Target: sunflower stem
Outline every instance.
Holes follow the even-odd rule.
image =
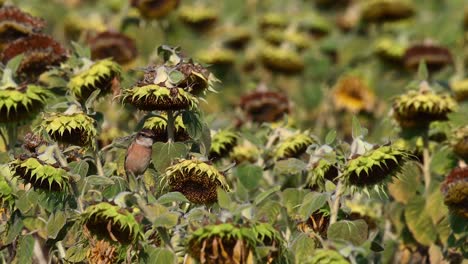
[[[59,258],[62,260],[64,260],[66,256],[66,253],[61,241],[58,241],[56,244],[56,246],[58,250],[59,254]]]
[[[333,200],[332,209],[331,207],[330,225],[336,222],[337,220],[341,197],[343,193],[344,188],[343,187],[342,181],[339,181],[336,187],[335,199]]]
[[[9,124],[8,126],[7,124],[7,128],[8,146],[8,150],[13,152],[14,154],[14,149],[17,137],[17,126],[15,125]]]
[[[423,173],[425,188],[425,194],[427,195],[429,191],[431,180],[431,176],[430,167],[431,159],[429,149],[429,138],[428,131],[426,131],[423,136]]]
[[[102,163],[100,157],[99,152],[96,151],[95,154],[95,160],[97,171],[99,176],[103,176],[105,175],[104,172]]]
[[[170,143],[175,141],[175,137],[174,133],[175,127],[175,118],[173,110],[168,110],[167,113],[167,124],[168,142],[170,142]]]

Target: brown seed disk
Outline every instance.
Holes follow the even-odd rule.
[[[451,171],[444,181],[441,186],[441,191],[444,196],[444,201],[447,206],[456,213],[468,219],[468,167],[459,167]]]
[[[218,185],[207,176],[203,174],[197,174],[193,173],[189,176],[185,176],[180,174],[178,171],[175,178],[171,179],[169,183],[171,187],[171,191],[175,191],[180,192],[191,202],[197,204],[211,204],[217,202],[217,189]]]
[[[368,173],[361,171],[359,175],[355,172],[351,173],[348,180],[350,184],[356,186],[360,187],[371,186],[379,183],[383,181],[391,174],[400,168],[399,164],[403,161],[403,157],[400,155],[396,155],[397,162],[391,159],[386,159],[384,164],[383,161],[380,162],[381,166],[375,165],[368,169]]]
[[[125,244],[132,242],[132,234],[128,228],[123,228],[118,224],[113,222],[112,218],[107,218],[97,215],[91,215],[88,221],[87,219],[85,226],[89,229],[89,231],[93,234],[97,236],[98,238],[105,239],[109,241],[115,241],[115,238],[119,242]]]
[[[204,240],[200,242],[191,240],[189,246],[189,252],[191,256],[199,260],[204,256],[207,264],[222,264],[241,263],[245,263],[246,259],[239,259],[243,256],[234,256],[234,248],[236,247],[236,243],[241,243],[241,247],[240,252],[244,252],[243,257],[247,258],[248,254],[247,253],[250,249],[243,240],[231,239],[225,238],[227,237],[222,238],[218,236],[214,236]]]
[[[413,69],[417,69],[421,61],[424,60],[427,66],[430,71],[437,71],[448,65],[453,64],[453,59],[451,54],[449,50],[445,47],[439,46],[432,44],[422,43],[424,44],[417,44],[412,46],[405,51],[404,57],[404,61],[407,68]]]
[[[61,135],[59,131],[58,131],[48,134],[56,141],[57,141],[74,145],[80,146],[84,146],[88,144],[89,143],[89,139],[87,135],[86,131],[80,128],[74,128],[70,130],[72,131],[65,130]]]
[[[279,120],[286,114],[290,111],[288,98],[284,94],[276,92],[264,91],[256,91],[246,95],[242,96],[240,102],[240,106],[250,120],[260,123],[265,122],[274,122]]]
[[[102,59],[111,58],[118,63],[123,64],[129,63],[136,58],[137,54],[137,50],[135,41],[131,38],[125,35],[118,32],[105,31],[98,34],[90,39],[89,39],[88,43],[90,47],[93,60],[98,59]]]

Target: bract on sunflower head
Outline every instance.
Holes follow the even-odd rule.
[[[143,128],[149,129],[153,131],[155,136],[154,135],[155,141],[167,142],[168,138],[167,129],[167,121],[163,118],[167,118],[166,114],[161,114],[162,118],[157,116],[148,118],[144,123]],[[184,124],[181,116],[180,115],[176,117],[174,131],[175,141],[187,141],[190,137]]]
[[[99,89],[101,91],[99,95],[101,96],[109,93],[114,85],[114,80],[120,80],[121,68],[119,64],[110,59],[105,59],[97,61],[88,61],[80,68],[76,72],[71,78],[67,86],[77,99],[84,102],[94,91]]]
[[[201,50],[197,52],[196,57],[202,62],[211,65],[224,66],[228,66],[234,63],[236,59],[237,55],[232,50],[222,47],[213,47],[215,48]]]
[[[360,77],[350,75],[344,77],[339,80],[333,89],[333,100],[335,107],[339,110],[345,110],[352,113],[356,114],[362,112],[372,112],[375,106],[376,102],[374,93]]]
[[[281,142],[279,144],[276,148],[274,152],[274,159],[278,160],[290,158],[297,158],[305,152],[308,146],[316,142],[313,137],[310,136],[307,131],[305,132],[301,132],[286,138]]]
[[[441,190],[444,196],[444,201],[446,205],[448,205],[450,210],[456,214],[463,216],[464,218],[468,218],[468,209],[466,205],[468,204],[468,167],[458,167],[452,170],[449,174],[445,179],[441,186]]]
[[[418,91],[412,90],[395,98],[393,104],[394,116],[402,128],[409,128],[424,127],[428,126],[431,121],[447,120],[447,115],[455,110],[457,106],[456,102],[449,94],[437,93],[431,90],[427,82],[423,81],[420,86],[420,90]]]
[[[285,15],[281,13],[277,13],[271,12],[272,13],[267,13],[262,16],[259,23],[261,28],[265,30],[268,29],[273,28],[277,28],[282,29],[286,28],[289,22],[288,19],[287,15]]]
[[[89,206],[81,215],[81,223],[94,235],[100,239],[104,239],[113,242],[118,242],[124,244],[129,244],[136,243],[139,239],[143,237],[142,230],[138,222],[135,217],[135,213],[137,210],[130,211],[129,209],[123,208],[106,202],[102,202],[97,204]]]
[[[230,158],[238,164],[245,162],[248,163],[254,163],[260,158],[261,152],[259,148],[253,144],[247,141],[244,141],[244,142],[235,146],[232,150],[229,156]]]
[[[20,178],[26,183],[30,183],[33,188],[37,189],[53,191],[58,192],[62,192],[68,188],[69,177],[67,171],[60,167],[56,162],[54,163],[48,161],[44,161],[37,158],[24,156],[10,162],[10,166],[15,176]]]
[[[52,139],[56,141],[79,146],[94,146],[94,140],[97,134],[95,126],[96,121],[79,110],[76,110],[72,108],[63,113],[51,113],[47,114],[39,127],[39,131],[45,131]]]
[[[372,148],[363,150],[362,153],[354,154],[347,163],[340,177],[344,181],[345,185],[355,190],[363,189],[368,190],[373,187],[377,190],[381,186],[392,179],[402,166],[410,157],[409,153],[396,147],[393,145],[385,145],[381,146],[375,146]]]
[[[239,137],[235,132],[228,130],[222,130],[212,133],[211,149],[210,147],[209,158],[212,160],[220,159],[229,155],[229,154],[237,143]]]
[[[166,182],[171,191],[178,191],[185,195],[188,200],[196,204],[211,204],[217,201],[217,188],[222,188],[226,190],[230,190],[224,175],[213,166],[203,161],[195,159],[181,159],[171,166],[167,168],[162,180]]]
[[[375,44],[375,52],[384,59],[388,61],[398,63],[402,63],[405,52],[407,48],[407,44],[401,41],[399,41],[389,37],[384,37],[377,39],[377,40]]]

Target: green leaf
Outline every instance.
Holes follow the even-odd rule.
[[[169,249],[163,248],[152,248],[147,250],[148,254],[149,255],[146,263],[151,264],[162,264],[160,263],[169,264],[176,264],[177,262],[177,258],[175,254],[171,251]]]
[[[188,200],[182,193],[178,192],[170,192],[168,193],[167,193],[158,198],[157,202],[161,204],[168,204],[174,202],[189,202]]]
[[[365,221],[361,219],[353,221],[344,220],[336,222],[328,227],[327,234],[328,239],[340,241],[344,241],[349,242],[356,246],[363,244],[367,240],[368,234],[368,227]]]
[[[75,245],[67,249],[65,259],[66,260],[69,262],[76,263],[84,261],[86,257],[87,251],[88,249],[85,247]]]
[[[19,245],[16,253],[17,259],[16,257],[17,263],[25,264],[32,263],[35,241],[34,237],[31,235],[27,235],[22,237],[19,241]]]
[[[83,58],[91,58],[91,51],[89,47],[81,45],[81,44],[72,41],[72,43],[71,43],[75,52],[78,57]]]
[[[300,190],[295,188],[291,188],[283,191],[281,196],[283,201],[283,204],[286,208],[289,215],[294,216],[297,212],[301,205],[304,198],[308,192],[307,190]]]
[[[239,178],[240,182],[249,190],[253,190],[257,188],[260,180],[261,180],[263,173],[263,169],[260,167],[255,165],[249,164],[242,164],[244,165],[240,165],[235,169],[234,173],[235,177]]]
[[[437,174],[441,175],[445,175],[449,173],[456,165],[458,160],[454,153],[452,151],[448,146],[445,146],[439,149],[440,150],[435,151],[431,158],[431,162],[430,167],[431,171]]]
[[[420,243],[424,245],[428,246],[437,239],[437,234],[436,229],[432,221],[431,217],[426,209],[426,203],[423,197],[416,196],[408,202],[405,209],[404,214],[408,227],[411,232],[416,240]]]
[[[23,53],[14,57],[7,62],[6,69],[10,69],[13,74],[14,75],[18,69],[24,57],[24,53]]]
[[[395,200],[401,203],[405,204],[415,196],[418,190],[414,186],[420,186],[420,176],[421,172],[419,168],[415,162],[409,162],[404,165],[402,169],[402,173],[393,182],[388,185],[388,189],[391,196],[395,198]]]
[[[86,108],[90,111],[92,112],[93,105],[96,100],[101,92],[101,90],[100,89],[96,89],[96,90],[92,92],[88,98],[85,103]]]
[[[47,233],[49,238],[55,239],[60,230],[62,229],[66,222],[67,218],[64,212],[60,211],[54,212],[56,213],[51,214],[47,223],[46,230],[47,228]]]
[[[97,186],[102,185],[110,185],[114,184],[114,182],[113,180],[109,178],[104,176],[94,175],[92,176],[90,176],[86,177],[87,182],[88,184]]]
[[[177,225],[179,217],[179,214],[174,212],[167,212],[157,216],[155,220],[153,222],[153,226],[158,227],[172,228]]]
[[[3,237],[2,240],[3,244],[9,244],[13,242],[20,233],[22,230],[24,225],[22,220],[21,215],[18,211],[15,211],[8,221],[8,225],[6,237]]]
[[[190,137],[195,140],[199,140],[202,134],[203,128],[203,122],[202,122],[200,113],[196,111],[184,111],[182,114],[182,119],[185,126]]]
[[[86,177],[87,174],[89,169],[89,165],[86,161],[82,160],[81,161],[69,163],[69,168],[70,166],[71,170],[70,172],[73,174],[77,174],[80,175],[82,179]]]
[[[278,185],[274,187],[262,192],[255,198],[254,203],[256,205],[258,205],[259,204],[269,196],[276,192],[278,192],[281,188],[282,187]]]
[[[218,188],[217,191],[218,203],[221,208],[228,209],[228,210],[232,208],[232,201],[229,195],[226,191],[221,188]]]
[[[171,72],[170,71],[169,77],[172,82],[172,83],[176,84],[180,82],[185,79],[185,75],[182,72],[175,70]]]
[[[274,170],[275,174],[280,175],[299,175],[303,173],[306,170],[307,164],[305,163],[301,160],[293,158],[289,158],[289,159],[277,161],[275,164]]]
[[[300,207],[298,212],[302,219],[302,221],[306,221],[312,214],[313,213],[318,210],[324,206],[327,200],[327,194],[315,192],[312,192],[307,194],[304,198],[301,206]]]
[[[421,60],[418,66],[418,70],[417,77],[419,81],[429,80],[428,79],[429,74],[428,71],[427,66],[424,60]]]
[[[183,158],[187,155],[188,151],[187,147],[184,143],[178,142],[169,142],[165,143],[161,142],[158,142],[153,145],[153,153],[152,155],[153,163],[157,171],[161,173],[165,171],[166,168],[170,166],[173,160],[177,158]]]
[[[353,116],[352,121],[352,135],[353,139],[360,138],[358,137],[364,136],[362,128],[358,119],[356,116]]]
[[[336,130],[332,130],[328,132],[325,139],[325,144],[329,145],[334,142],[334,139],[335,141],[337,135],[337,131]]]
[[[295,254],[295,263],[306,263],[311,254],[315,249],[316,247],[316,243],[314,239],[303,233],[300,233],[294,240],[292,243],[292,250]]]

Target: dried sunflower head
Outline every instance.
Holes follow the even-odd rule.
[[[287,46],[276,47],[271,45],[264,45],[264,47],[259,51],[261,60],[265,67],[273,71],[286,74],[295,74],[300,73],[304,69],[305,65],[303,59],[298,52],[291,48]]]
[[[137,8],[140,13],[144,18],[149,19],[158,19],[166,16],[172,11],[177,8],[178,4],[179,4],[180,0],[131,0],[131,5],[136,8]]]
[[[194,95],[201,95],[207,90],[211,89],[214,83],[218,81],[208,70],[200,64],[192,61],[183,61],[177,65],[177,70],[184,75],[184,79],[176,85],[180,88],[182,88],[187,91]]]
[[[451,89],[454,94],[455,98],[458,102],[467,101],[468,99],[468,79],[466,79],[459,81],[455,81],[451,83]]]
[[[299,231],[308,234],[313,237],[315,236],[312,233],[314,233],[319,235],[323,238],[327,238],[327,232],[330,222],[330,214],[328,210],[320,209],[311,214],[307,220],[303,222],[298,223],[297,227]]]
[[[290,112],[290,105],[289,100],[284,93],[271,91],[257,90],[242,96],[240,100],[240,107],[245,114],[247,119],[257,123],[270,122],[275,122],[281,120],[284,116]]]
[[[317,249],[313,251],[312,255],[314,255],[305,263],[308,264],[319,264],[323,263],[338,264],[350,264],[350,262],[336,251],[335,250],[325,249]]]
[[[407,161],[411,154],[397,148],[393,145],[385,145],[383,146],[377,146],[369,150],[364,151],[362,154],[355,154],[347,163],[340,177],[344,181],[345,185],[354,189],[362,189],[367,190],[374,186],[376,190],[381,186],[390,180],[400,169],[403,164]]]
[[[321,159],[314,163],[308,173],[307,185],[312,188],[314,188],[317,186],[324,190],[326,180],[336,182],[336,178],[338,177],[339,172],[337,166],[329,161],[325,159]]]
[[[273,45],[277,46],[284,42],[288,42],[292,44],[300,50],[306,49],[306,48],[310,47],[311,43],[311,39],[307,34],[296,31],[285,31],[277,29],[268,29],[264,34],[264,39]]]
[[[80,68],[76,74],[72,76],[67,86],[77,99],[81,101],[85,101],[94,91],[98,89],[101,90],[100,95],[104,95],[110,92],[113,84],[113,80],[120,78],[121,71],[121,67],[115,62],[110,59],[106,59],[87,63]]]
[[[89,263],[94,264],[112,264],[117,262],[117,257],[116,247],[110,244],[108,241],[104,240],[98,240],[88,249],[86,257]]]
[[[244,141],[244,143],[243,144],[239,144],[233,148],[230,154],[230,158],[238,164],[245,162],[250,163],[255,163],[260,157],[261,153],[259,148],[250,142]]]
[[[317,142],[306,132],[301,132],[286,138],[281,142],[279,144],[276,148],[274,152],[274,158],[277,160],[292,158],[296,158],[303,154],[306,150],[308,146]]]
[[[237,56],[236,55],[232,50],[226,48],[220,47],[215,47],[217,48],[213,48],[204,50],[197,52],[196,56],[201,62],[212,65],[225,66],[232,65],[235,61]]]
[[[68,186],[69,178],[67,171],[62,168],[56,163],[52,163],[48,161],[44,161],[37,158],[29,157],[20,157],[10,163],[10,166],[14,172],[14,176],[19,177],[25,182],[31,184],[33,188],[38,189],[54,191],[59,192],[66,190]]]
[[[24,56],[17,70],[18,74],[28,80],[36,80],[38,76],[53,66],[57,66],[67,58],[67,52],[64,47],[50,36],[38,34],[32,34],[30,35],[13,41],[6,45],[1,55],[3,63],[6,63],[13,58],[21,54]]]
[[[445,47],[436,44],[429,41],[421,43],[412,45],[406,49],[404,56],[404,62],[407,68],[414,70],[417,70],[421,61],[423,61],[426,63],[428,70],[433,71],[437,71],[449,65],[453,65],[453,58],[451,52]]]
[[[456,103],[449,94],[439,94],[432,91],[426,82],[422,82],[420,91],[411,90],[406,93],[395,98],[393,104],[394,116],[402,128],[409,128],[424,127],[428,126],[431,121],[447,120],[447,114],[453,112],[457,107]]]
[[[182,159],[175,164],[167,168],[163,179],[172,191],[178,191],[185,195],[188,200],[196,204],[211,204],[217,201],[217,188],[219,187],[229,191],[229,187],[224,175],[211,165],[203,161],[195,159],[187,160],[189,159]]]
[[[289,22],[288,19],[287,15],[280,13],[267,13],[260,18],[260,22],[259,23],[261,28],[265,30],[268,29],[273,28],[277,28],[282,29],[286,28]]]
[[[322,38],[332,31],[333,27],[333,24],[326,18],[322,16],[318,13],[312,12],[307,12],[301,18],[299,23],[299,27],[301,30],[309,33],[309,35],[316,39]]]
[[[133,105],[139,109],[148,111],[161,110],[178,110],[192,108],[196,106],[198,100],[193,95],[180,88],[175,87],[171,88],[168,88],[162,85],[150,84],[151,85],[140,86],[136,86],[130,89],[124,91],[124,101]]]
[[[43,109],[48,99],[52,97],[52,93],[40,86],[30,84],[30,85],[21,86],[16,88],[8,85],[6,88],[0,88],[0,123],[18,123],[24,122],[33,118]]]
[[[399,20],[408,18],[414,15],[415,11],[415,7],[411,0],[371,0],[365,2],[362,11],[362,17],[365,21],[372,22],[382,23],[383,22]]]
[[[218,12],[214,9],[207,6],[195,5],[184,5],[179,10],[179,17],[181,21],[194,29],[202,31],[207,29],[211,27],[218,19]]]
[[[209,154],[209,159],[214,160],[222,158],[228,155],[232,150],[237,143],[238,137],[238,136],[235,132],[228,130],[222,130],[215,132],[212,136],[211,146]]]
[[[441,190],[444,196],[444,200],[445,204],[449,206],[449,209],[453,212],[462,216],[468,219],[468,167],[460,167],[453,169],[445,179],[441,186]]]
[[[241,26],[227,26],[223,31],[223,41],[224,45],[231,49],[238,50],[243,49],[249,41],[251,39],[252,35],[248,28]]]
[[[71,11],[65,18],[63,22],[65,34],[68,39],[73,40],[78,40],[82,36],[86,36],[93,32],[102,32],[107,30],[106,24],[102,16],[97,13],[93,13],[85,15],[79,15]]]
[[[352,75],[343,77],[339,80],[333,89],[333,100],[335,107],[339,110],[345,110],[352,113],[356,114],[362,112],[372,112],[375,106],[376,102],[375,96],[373,92],[366,84],[362,79],[356,76],[350,76]]]
[[[139,212],[135,208],[132,213],[129,209],[123,208],[106,202],[102,202],[97,204],[89,206],[81,215],[81,223],[94,235],[100,239],[104,239],[108,241],[118,242],[124,244],[136,243],[139,239],[143,237],[140,225],[134,215]]]
[[[159,116],[154,116],[156,117],[151,117],[147,119],[144,123],[143,128],[153,130],[155,137],[155,141],[167,142],[168,138],[167,129],[167,121]],[[175,120],[175,127],[174,131],[175,135],[175,141],[185,141],[190,138],[187,131],[182,119],[182,116],[178,115]],[[162,117],[166,118],[166,114],[161,114]]]
[[[87,40],[91,50],[91,56],[93,60],[95,60],[111,58],[115,61],[120,64],[127,64],[133,61],[138,55],[135,40],[121,33],[117,32],[108,31],[104,31],[95,35],[95,36]]]
[[[94,140],[97,134],[95,126],[95,120],[84,113],[80,111],[67,112],[63,113],[50,113],[45,116],[39,128],[40,131],[45,131],[53,140],[61,142],[81,146],[94,146]]]
[[[454,130],[453,135],[451,139],[451,144],[453,149],[455,153],[463,159],[468,161],[468,125],[461,127]]]
[[[23,12],[15,6],[4,6],[0,8],[0,47],[7,43],[26,36],[32,34],[40,32],[45,28],[46,24],[44,20],[40,18],[34,17],[28,14]]]

